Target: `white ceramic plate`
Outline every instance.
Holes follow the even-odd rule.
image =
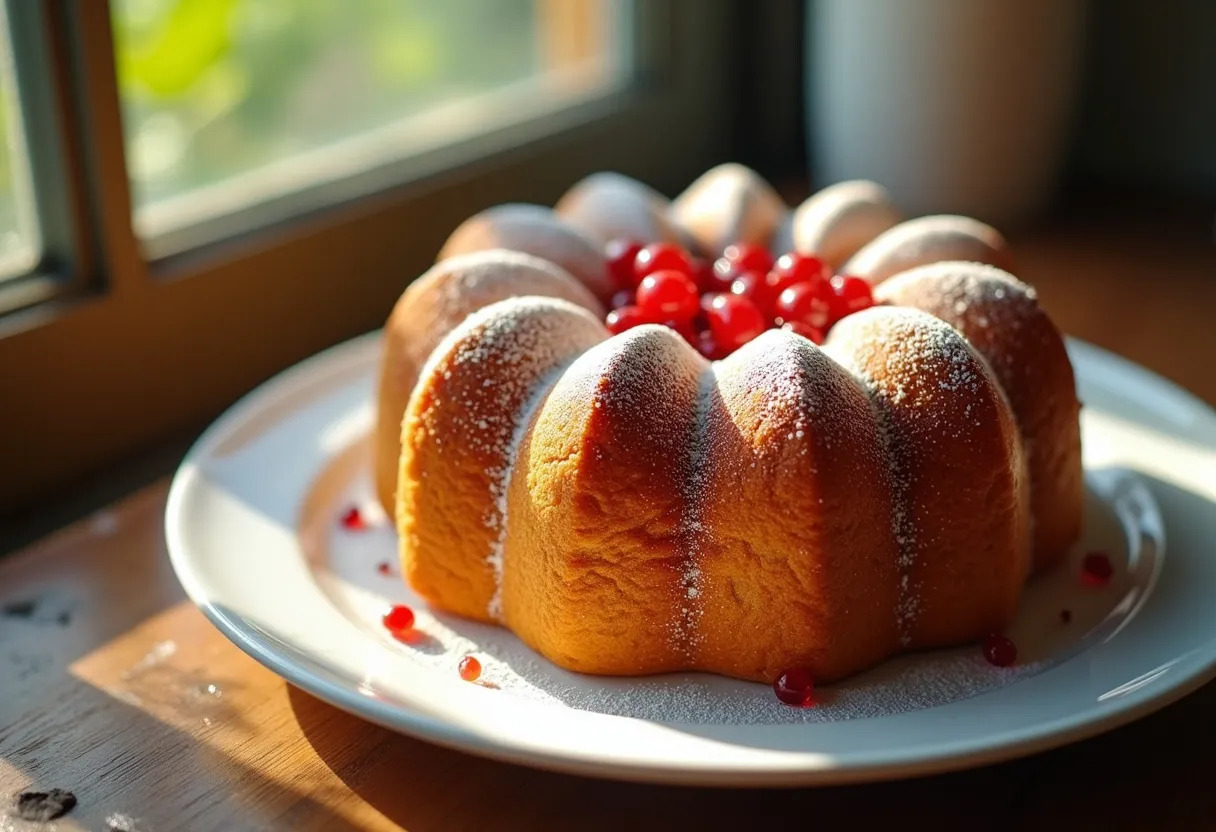
[[[367,442],[379,340],[372,334],[329,350],[278,376],[240,402],[204,434],[177,472],[168,502],[167,533],[172,562],[189,596],[236,645],[291,682],[348,711],[394,729],[465,751],[542,767],[602,776],[676,783],[766,785],[852,782],[934,772],[1000,760],[1083,738],[1143,716],[1205,683],[1216,671],[1216,414],[1192,396],[1133,364],[1084,343],[1070,343],[1084,404],[1083,433],[1089,499],[1086,538],[1065,567],[1032,583],[1011,634],[1020,651],[1018,667],[999,670],[984,663],[977,647],[907,656],[820,692],[821,705],[806,710],[781,706],[768,687],[691,673],[624,681],[581,676],[551,666],[505,631],[428,612],[395,575],[393,534],[370,500]],[[418,636],[407,643],[394,641],[379,624],[379,616],[393,602],[413,603],[418,612]],[[1111,555],[1117,576],[1105,587],[1086,586],[1078,577],[1079,558],[1096,547]],[[460,681],[455,664],[470,652],[484,664],[483,685]],[[351,504],[362,507],[372,528],[352,533],[337,520]]]

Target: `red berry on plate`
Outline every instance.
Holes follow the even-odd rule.
[[[367,527],[367,523],[362,514],[357,506],[350,506],[343,514],[339,520],[344,529],[351,531],[364,531]]]
[[[643,247],[641,243],[630,240],[617,238],[609,242],[605,248],[605,254],[609,271],[615,285],[623,289],[632,289],[636,282],[634,274],[634,265],[637,255]]]
[[[1081,578],[1084,583],[1090,586],[1099,587],[1106,586],[1112,579],[1114,572],[1114,568],[1110,559],[1104,552],[1092,552],[1085,555],[1082,562]]]
[[[711,333],[722,349],[729,353],[761,334],[766,327],[765,318],[756,305],[746,298],[741,296],[723,293],[707,297],[704,305]]]
[[[647,314],[659,319],[670,319],[687,320],[695,315],[699,306],[699,295],[696,287],[691,278],[685,274],[674,270],[661,270],[648,275],[640,283],[637,290],[637,305]]]
[[[611,333],[618,334],[632,328],[652,321],[638,306],[624,306],[610,311],[605,319],[605,325]]]
[[[783,324],[781,328],[798,334],[810,340],[817,345],[823,345],[825,337],[821,330],[799,321],[791,321]]]
[[[778,699],[785,704],[800,707],[810,706],[814,704],[813,695],[814,691],[813,682],[810,672],[804,668],[791,668],[782,672],[776,679],[773,684],[774,691]]]
[[[405,605],[394,605],[382,618],[382,622],[385,628],[394,634],[404,633],[412,629],[415,622],[415,616],[411,608]]]
[[[774,262],[772,256],[766,248],[746,243],[734,243],[726,247],[722,255],[722,259],[734,264],[738,272],[755,271],[764,274],[773,268]]]
[[[472,656],[465,656],[460,661],[458,665],[458,673],[463,680],[470,682],[476,681],[481,675],[481,666],[479,660]]]
[[[634,285],[640,284],[643,278],[658,271],[673,270],[691,278],[695,270],[691,258],[683,249],[671,243],[654,243],[646,246],[639,250],[634,261]]]
[[[858,277],[845,275],[838,275],[831,278],[830,282],[834,293],[832,315],[832,322],[851,314],[873,306],[874,302],[871,286],[868,281]]]
[[[622,307],[635,304],[635,291],[632,289],[623,289],[613,294],[610,303],[610,309],[618,309]]]
[[[830,284],[825,281],[797,283],[783,290],[773,305],[773,319],[783,324],[796,321],[821,330],[826,329],[832,322],[831,317],[833,294]]]
[[[1011,640],[1000,634],[994,633],[987,636],[984,640],[982,647],[984,657],[991,664],[998,667],[1007,667],[1013,665],[1017,658],[1017,648]]]

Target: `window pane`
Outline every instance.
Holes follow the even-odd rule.
[[[27,155],[12,53],[9,27],[3,4],[0,4],[0,82],[0,279],[11,278],[31,270],[37,263],[40,245],[29,162]]]
[[[115,0],[113,7],[116,49],[137,228],[148,237],[359,171],[565,106],[616,87],[624,79],[614,0]]]

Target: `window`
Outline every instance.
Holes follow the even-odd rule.
[[[526,121],[620,87],[627,79],[618,15],[626,7],[608,0],[412,0],[335,3],[330,0],[118,0],[113,7],[116,52],[137,233],[161,252],[197,243],[201,234],[181,231],[287,195],[294,197],[278,213],[297,211],[309,203],[299,193],[511,123]],[[262,210],[251,222],[266,220]]]
[[[739,11],[727,0],[346,0],[97,0],[41,3],[4,0],[12,55],[0,65],[0,251],[12,254],[0,286],[0,514],[24,506],[142,449],[196,432],[240,395],[281,369],[327,346],[380,326],[405,285],[428,266],[451,228],[481,208],[506,200],[551,203],[575,180],[598,169],[617,169],[673,192],[729,152],[731,107],[726,105],[736,54],[729,25]]]
[[[40,248],[39,231],[33,203],[33,189],[22,121],[7,15],[0,9],[0,95],[0,279],[10,278],[30,271],[38,261]]]

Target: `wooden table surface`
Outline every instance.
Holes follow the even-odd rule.
[[[591,829],[751,828],[767,818],[815,828],[902,826],[915,816],[942,826],[997,829],[1216,828],[1216,683],[1132,725],[1088,741],[1006,764],[925,779],[844,788],[734,791],[629,785],[540,772],[465,756],[368,725],[286,684],[228,643],[184,598],[166,560],[162,521],[167,482],[163,481],[0,562],[0,797],[26,788],[69,788],[80,802],[55,828],[102,830],[115,813],[138,820],[138,830]],[[1067,221],[1018,241],[1022,274],[1038,285],[1045,303],[1067,331],[1127,355],[1216,403],[1216,262],[1211,215],[1198,211]],[[44,828],[6,817],[0,802],[0,831]]]

